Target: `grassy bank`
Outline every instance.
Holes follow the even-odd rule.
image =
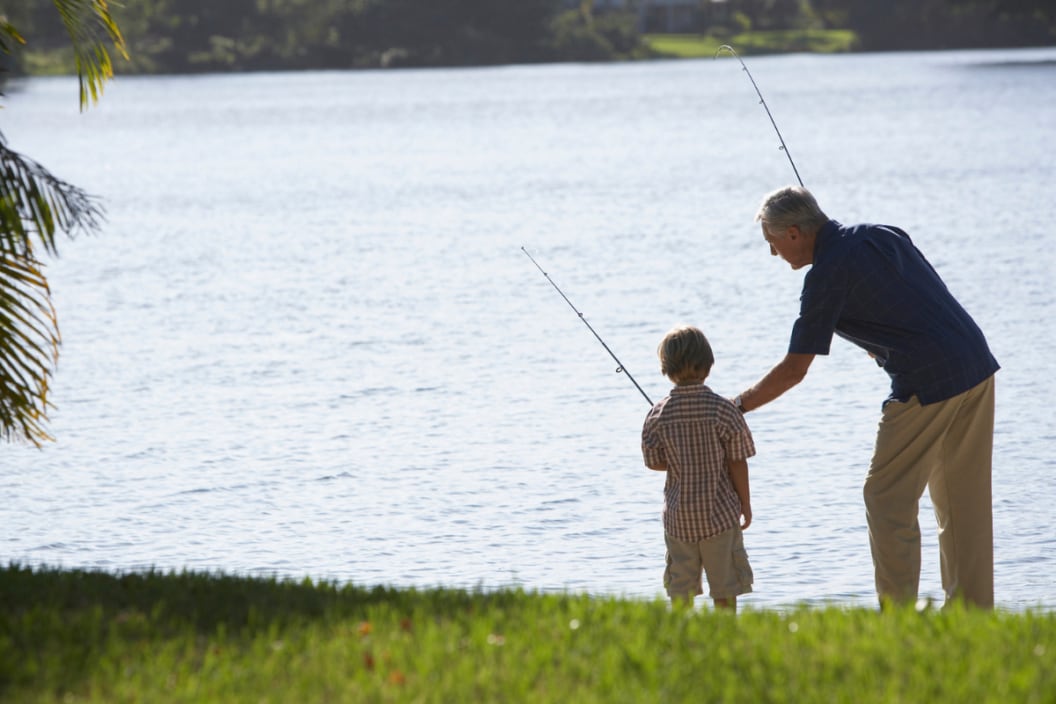
[[[721,39],[707,35],[685,34],[649,34],[644,37],[646,43],[655,54],[675,58],[710,58],[715,56],[719,46],[726,44],[733,46],[742,55],[798,52],[831,53],[853,51],[858,45],[857,35],[851,30],[799,30],[795,31],[748,32]]]
[[[1050,702],[1056,700],[1056,614],[947,611],[882,613],[860,609],[801,609],[778,613],[746,610],[740,614],[671,612],[665,602],[534,594],[518,591],[401,590],[185,573],[114,574],[11,567],[0,569],[0,702],[658,702]]]

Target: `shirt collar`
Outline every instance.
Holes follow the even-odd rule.
[[[671,394],[682,394],[698,392],[702,390],[707,391],[711,390],[703,383],[699,384],[681,385],[676,385],[672,387]]]
[[[819,228],[815,240],[814,255],[813,260],[817,261],[818,253],[837,237],[837,233],[842,229],[842,225],[837,221],[831,219]]]

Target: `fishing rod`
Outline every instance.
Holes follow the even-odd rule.
[[[719,47],[715,54],[716,59],[723,50],[727,51],[739,61],[744,71],[748,76],[763,106],[780,141],[780,150],[784,151],[792,167],[800,186],[804,186],[803,182],[796,167],[789,151],[766,102],[762,95],[760,90],[747,66],[736,51],[729,45],[724,44]]]
[[[554,282],[549,275],[538,263],[526,249],[523,245],[521,249],[532,262],[578,316],[600,343],[618,365],[615,373],[624,373],[651,406],[654,404],[646,393],[629,372],[627,372],[623,365],[600,336],[589,323],[584,316]]]

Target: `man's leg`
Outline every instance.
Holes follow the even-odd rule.
[[[922,407],[915,397],[908,402],[887,402],[879,426],[872,462],[863,488],[877,591],[880,601],[911,602],[916,600],[919,586],[921,541],[918,519],[919,500],[923,493],[930,471],[937,458],[937,441],[942,435],[938,410],[932,405]]]
[[[962,597],[966,602],[982,608],[992,608],[994,603],[993,574],[993,533],[991,488],[994,415],[994,381],[992,377],[974,388],[946,402],[954,405],[954,417],[944,439],[938,464],[929,481],[929,490],[938,523],[942,581],[947,601]]]

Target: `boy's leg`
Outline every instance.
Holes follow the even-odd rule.
[[[945,427],[939,417],[943,403],[921,406],[915,397],[907,402],[891,401],[885,404],[878,430],[874,454],[863,490],[877,593],[882,603],[889,600],[900,602],[915,601],[918,592],[920,571],[920,533],[918,519],[918,506],[931,470],[937,459],[937,450]]]
[[[688,606],[692,606],[695,596],[702,593],[702,565],[699,551],[696,543],[683,542],[665,533],[665,543],[667,547],[666,564],[664,575],[664,586],[673,603],[681,603]]]
[[[994,414],[994,381],[992,377],[976,387],[950,400],[955,416],[943,444],[945,450],[929,482],[929,491],[938,524],[942,582],[947,601],[958,598],[981,608],[993,608],[993,535],[991,487]]]
[[[699,543],[703,567],[709,584],[709,592],[716,607],[736,611],[737,595],[752,592],[753,575],[743,541],[743,533],[739,526]]]

